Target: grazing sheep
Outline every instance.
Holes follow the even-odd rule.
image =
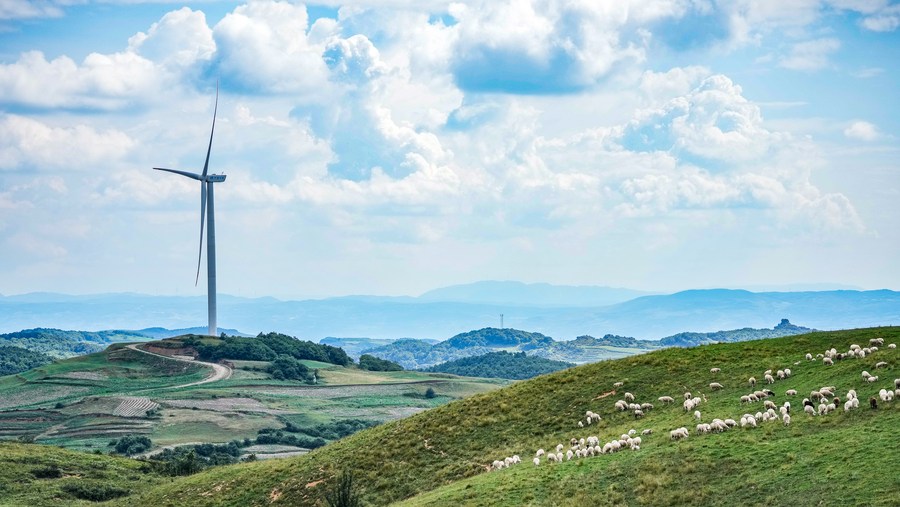
[[[898,378],[894,380],[895,389],[896,388],[900,388],[900,378]]]
[[[583,422],[582,421],[578,421],[577,425],[579,428],[583,428],[584,426]]]
[[[750,386],[752,387],[756,385],[756,381],[755,377],[750,377],[748,380]]]
[[[790,412],[791,406],[789,402],[785,402],[782,408],[784,408],[789,412]]]
[[[568,461],[572,459],[574,455],[573,451],[572,450],[568,450],[566,454],[566,460]]]
[[[795,396],[797,395],[797,391],[794,389],[788,389],[785,394],[788,396]]]
[[[872,397],[871,397],[869,401],[870,403],[870,408],[873,409],[877,409],[877,402],[876,398]]]
[[[769,409],[775,409],[776,407],[775,403],[769,400],[765,400],[764,403],[764,408]]]
[[[626,410],[628,405],[626,401],[622,400],[618,400],[615,404],[615,408],[621,411],[622,411]]]
[[[717,367],[715,367],[710,369],[710,373],[716,374],[714,373],[720,373],[721,371],[721,369]]]
[[[782,417],[784,425],[786,426],[790,425],[791,419],[791,418],[789,414],[785,413]]]
[[[650,403],[643,403],[640,405],[640,409],[643,410],[648,411],[653,409],[654,407],[654,405]]]
[[[641,435],[648,435],[652,434],[653,429],[644,429],[641,433]]]
[[[662,396],[658,398],[658,401],[665,404],[670,404],[674,402],[674,398],[673,398],[669,396]]]
[[[827,413],[827,405],[824,403],[820,403],[817,411],[818,415],[822,415],[826,413]]]
[[[682,427],[674,430],[670,431],[670,439],[675,440],[686,438],[688,438],[689,434],[687,428]]]
[[[845,412],[846,412],[850,411],[853,407],[853,399],[848,399],[844,404],[844,408]]]
[[[644,412],[642,410],[638,409],[633,411],[635,419],[640,418],[641,418],[644,416]]]
[[[751,400],[750,396],[746,395],[742,395],[740,398],[740,402],[743,403],[747,403],[751,402]]]
[[[808,360],[813,360],[813,357],[811,353],[807,353],[805,357]]]
[[[533,460],[533,462],[535,466],[539,466],[540,464],[540,459],[537,457],[536,456]]]
[[[783,379],[786,378],[786,375],[784,370],[778,370],[776,373],[776,377],[779,379]]]
[[[878,368],[887,367],[888,365],[888,363],[883,361],[876,363],[875,367],[876,369]]]
[[[872,383],[877,381],[879,377],[877,376],[871,376],[867,378],[866,377],[866,381],[869,383]]]
[[[622,386],[625,384],[622,382],[615,382],[613,386],[617,388]]]
[[[808,414],[812,416],[816,416],[816,411],[814,407],[811,405],[804,405],[804,411]]]
[[[562,444],[558,444],[556,447],[556,452],[560,452],[564,447],[564,445]]]
[[[722,389],[723,387],[723,385],[717,382],[714,382],[709,384],[710,389],[715,390]]]
[[[833,365],[833,360],[830,358],[827,357],[823,359],[823,364],[828,365]]]
[[[635,399],[634,395],[633,394],[629,392],[625,392],[623,397],[624,397],[625,400],[629,402],[633,402]]]
[[[695,411],[694,413],[694,417],[698,420],[702,419],[701,418],[701,414],[700,411]]]
[[[894,343],[890,343],[888,346],[889,349],[896,349],[896,344]]]
[[[772,375],[773,371],[770,369],[769,369],[764,372],[764,375]]]
[[[850,399],[852,399],[857,398],[857,394],[855,390],[854,389],[850,389],[847,394],[847,398]]]
[[[863,370],[861,374],[862,379],[864,380],[871,376],[868,371]]]
[[[870,346],[875,345],[880,346],[884,344],[884,339],[882,338],[874,338],[869,341]]]
[[[544,449],[540,448],[542,449],[538,449],[535,456],[538,458],[544,455],[545,453]]]
[[[685,392],[683,396],[685,400],[688,400],[692,398],[692,394],[689,392]]]
[[[726,419],[723,421],[725,425],[729,427],[733,427],[737,426],[737,422],[733,419],[729,419]]]

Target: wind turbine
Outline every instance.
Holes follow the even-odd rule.
[[[200,265],[202,257],[204,221],[208,221],[207,230],[207,264],[208,286],[208,335],[217,336],[216,303],[216,270],[214,200],[214,183],[220,183],[225,181],[227,175],[208,174],[209,161],[216,119],[218,96],[218,83],[217,85],[214,113],[208,149],[202,173],[197,174],[179,170],[153,167],[153,169],[178,174],[199,181],[201,185],[201,210],[200,241],[197,271],[195,282],[195,286],[199,283]]]

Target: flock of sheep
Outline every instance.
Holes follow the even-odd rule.
[[[731,418],[722,419],[716,418],[708,423],[702,422],[702,413],[697,409],[706,399],[706,395],[696,396],[689,392],[684,392],[682,408],[697,420],[696,433],[700,434],[726,431],[739,425],[743,428],[755,428],[760,423],[780,421],[787,427],[791,422],[791,403],[787,400],[780,406],[768,398],[775,397],[775,391],[765,388],[740,396],[741,405],[763,402],[762,411],[744,413],[738,420]],[[542,448],[537,450],[532,461],[535,466],[541,465],[542,458],[549,462],[559,462],[608,454],[627,449],[638,451],[643,441],[634,428],[602,444],[597,436],[570,438],[568,451],[562,442],[547,452]],[[810,416],[823,416],[835,411],[842,401],[836,394],[837,388],[833,386],[824,386],[810,392],[810,396],[802,401],[803,411]],[[815,356],[808,352],[805,357],[808,362],[821,359],[824,365],[833,365],[835,361],[852,358],[863,358],[877,351],[884,343],[883,338],[875,338],[864,348],[854,344],[845,352],[840,353],[833,348]],[[630,411],[636,419],[642,418],[645,412],[653,409],[655,405],[645,402],[640,404],[633,393],[626,392],[613,405],[617,411]],[[768,386],[792,376],[790,367],[775,371],[767,370],[762,376]],[[900,398],[900,378],[894,380],[894,390],[882,388],[879,392],[881,402],[891,402],[896,397]],[[855,389],[848,389],[842,405],[845,412],[859,408],[859,400]],[[583,420],[578,420],[576,425],[579,429],[600,422],[602,416],[588,409]],[[494,461],[491,468],[500,469],[522,462],[518,455]],[[689,430],[684,426],[669,431],[671,440],[681,440],[689,437]],[[878,381],[878,377],[862,371],[862,379],[870,384]],[[660,396],[657,402],[667,405],[675,403],[675,398],[668,396]],[[720,382],[711,382],[709,388],[714,391],[724,387]],[[794,396],[798,395],[797,389],[786,389],[785,396]],[[872,409],[877,408],[878,399],[871,397],[869,403]],[[751,388],[756,386],[756,378],[750,377],[747,381]],[[720,367],[714,367],[709,370],[712,375],[721,373]],[[888,366],[886,362],[880,361],[875,364],[876,369]],[[652,435],[652,429],[644,429],[640,435]],[[622,387],[624,382],[615,382],[614,388]],[[892,343],[886,347],[894,350],[897,346]],[[797,361],[794,365],[800,365],[803,361]]]

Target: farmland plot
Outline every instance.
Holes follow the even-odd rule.
[[[158,408],[160,405],[145,397],[125,397],[117,407],[113,411],[113,415],[123,417],[145,417],[148,411]]]

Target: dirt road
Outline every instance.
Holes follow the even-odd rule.
[[[183,359],[158,354],[144,350],[138,347],[141,343],[126,345],[130,349],[142,353],[165,358],[174,361],[178,361],[210,367],[214,370],[213,374],[202,380],[195,382],[174,386],[167,387],[166,389],[174,389],[194,386],[227,379],[231,377],[232,373],[232,369],[224,365],[200,361]]]

